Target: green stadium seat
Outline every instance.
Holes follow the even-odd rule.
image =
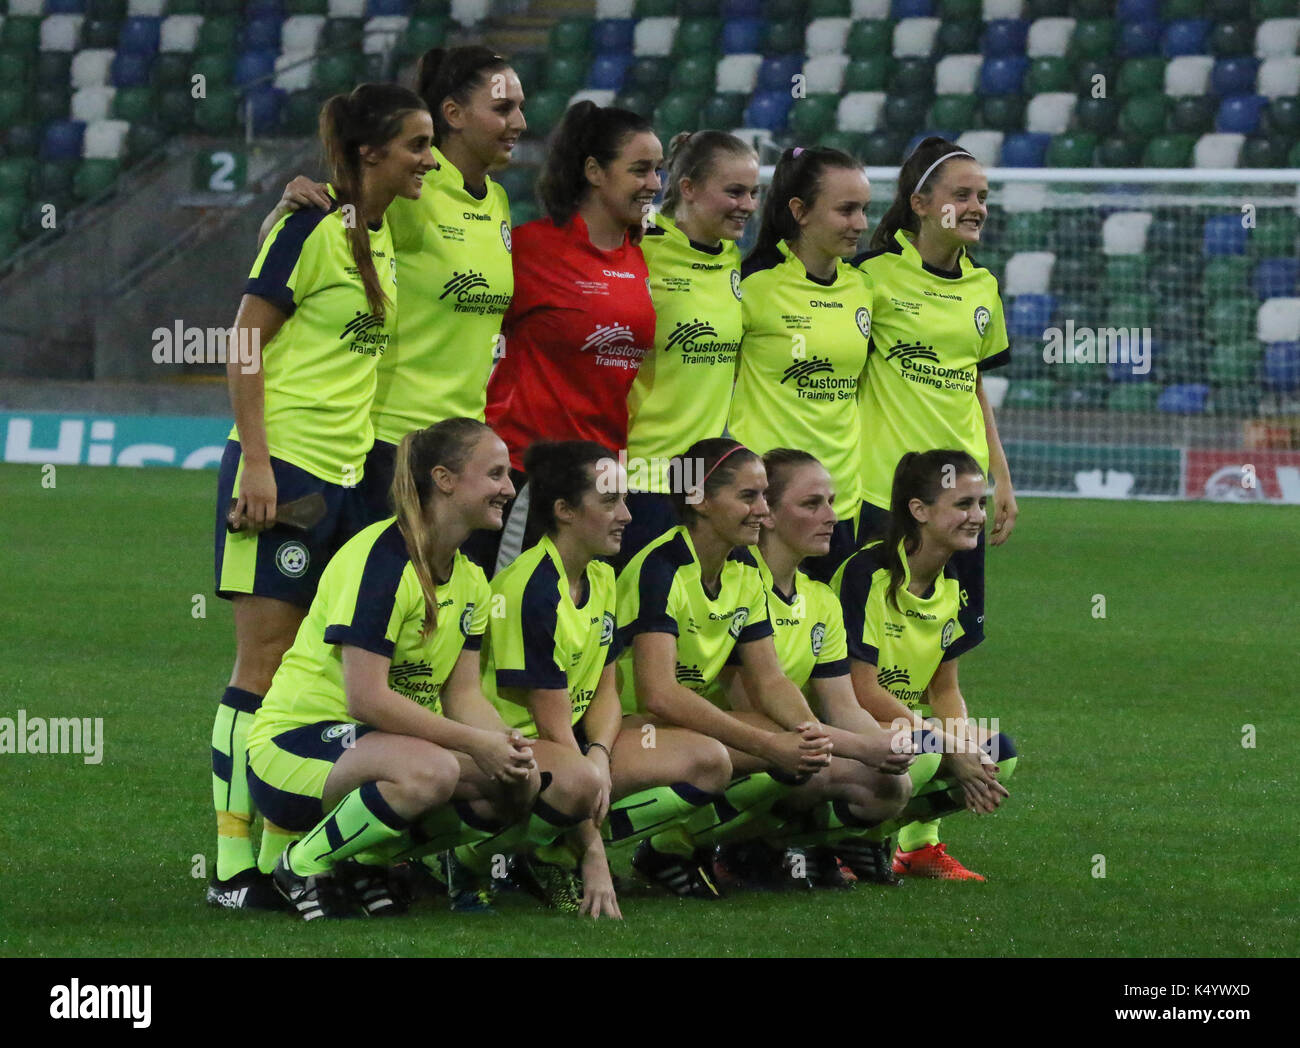
[[[0,230],[7,231],[16,230],[20,224],[26,205],[26,196],[20,193],[8,194],[0,193]]]
[[[120,170],[120,162],[114,159],[88,158],[83,160],[77,169],[74,179],[73,194],[78,201],[87,201],[96,198],[109,191],[116,181]]]
[[[674,92],[666,96],[654,109],[653,123],[662,143],[668,143],[674,135],[685,130],[692,131],[696,129],[696,123],[702,99],[696,94]]]
[[[634,8],[634,18],[639,19],[654,17],[669,17],[677,15],[677,5],[676,0],[636,0]]]
[[[679,60],[687,57],[711,55],[716,53],[721,35],[721,21],[716,18],[687,18],[680,22],[674,39],[673,54]]]
[[[1025,113],[1026,101],[1022,95],[990,95],[983,98],[981,106],[982,121],[985,127],[1006,132],[1023,130],[1025,123]]]
[[[528,135],[544,139],[560,121],[568,105],[569,94],[565,92],[543,90],[529,95],[524,110],[528,125]]]
[[[1253,0],[1251,7],[1251,13],[1253,18],[1259,21],[1273,18],[1294,17],[1296,13],[1294,0]]]
[[[319,90],[306,89],[290,93],[286,98],[280,114],[282,128],[290,135],[309,136],[317,134],[319,114],[323,99]]]
[[[0,129],[7,129],[13,125],[23,123],[29,109],[30,99],[27,93],[20,88],[10,87],[2,87],[0,91]]]
[[[1199,135],[1213,130],[1218,107],[1218,100],[1211,96],[1187,96],[1175,99],[1169,111],[1169,127],[1173,132]]]
[[[241,116],[238,93],[233,87],[209,87],[206,98],[194,100],[194,123],[202,133],[214,135],[222,135],[234,133],[240,128]]]
[[[1221,21],[1213,27],[1208,38],[1208,46],[1211,53],[1218,57],[1233,57],[1251,55],[1254,50],[1254,27],[1249,21]]]
[[[1051,286],[1053,290],[1061,293],[1062,297],[1058,299],[1058,308],[1063,315],[1081,317],[1081,313],[1070,314],[1065,311],[1063,302],[1065,295],[1081,295],[1096,291],[1099,285],[1098,267],[1090,253],[1084,257],[1073,255],[1058,256],[1052,268],[1051,277]]]
[[[1226,296],[1220,294],[1208,302],[1205,314],[1205,334],[1215,344],[1253,339],[1256,334],[1257,301],[1253,296],[1247,297]]]
[[[1025,92],[1030,95],[1049,92],[1067,92],[1072,90],[1074,86],[1073,70],[1069,61],[1061,57],[1048,56],[1031,59],[1025,83]]]
[[[892,55],[893,24],[889,20],[858,20],[851,25],[846,44],[846,51],[850,58],[860,58],[878,55]]]
[[[0,195],[9,196],[25,196],[35,167],[35,161],[28,157],[6,156],[0,159]]]
[[[883,108],[883,122],[888,129],[911,134],[924,127],[929,107],[928,96],[916,94],[891,94],[887,99]]]
[[[588,72],[588,58],[584,55],[562,54],[553,54],[548,61],[543,78],[543,84],[547,90],[564,92],[571,94],[582,88],[585,84]]]
[[[120,32],[121,24],[119,20],[108,20],[96,18],[86,18],[81,25],[80,44],[81,48],[85,49],[116,48],[117,40]]]
[[[1300,137],[1300,97],[1279,97],[1272,100],[1266,113],[1267,130],[1274,134],[1295,138]]]
[[[4,140],[4,151],[8,156],[16,158],[25,158],[35,156],[40,146],[43,136],[43,127],[34,123],[14,124],[9,128]]]
[[[197,39],[195,50],[197,54],[225,53],[235,51],[238,33],[238,23],[234,17],[207,17],[201,25]]]
[[[34,64],[33,53],[23,49],[8,47],[0,47],[0,82],[13,83],[23,83],[28,82],[32,79]]]
[[[930,59],[918,57],[906,57],[898,60],[891,85],[891,90],[903,95],[924,95],[927,99],[934,94],[934,64]]]
[[[1272,136],[1261,135],[1249,137],[1243,145],[1238,161],[1238,166],[1245,168],[1284,168],[1287,164],[1289,142]]]
[[[934,42],[934,52],[938,55],[979,53],[980,47],[980,40],[984,25],[977,19],[946,21],[940,27]]]
[[[625,91],[616,96],[613,103],[616,107],[624,109],[645,117],[651,115],[660,93],[637,90]],[[531,124],[532,101],[531,96],[525,108]],[[748,96],[743,96],[742,108],[748,101]],[[740,126],[730,124],[726,127]]]
[[[1259,209],[1255,227],[1248,239],[1248,251],[1252,257],[1294,257],[1297,253],[1297,242],[1300,237],[1300,219],[1291,211],[1279,208]]]
[[[3,26],[0,26],[0,46],[19,48],[34,52],[39,49],[41,18],[31,16],[10,16],[4,19]]]
[[[1096,135],[1086,132],[1069,132],[1054,136],[1047,151],[1046,162],[1048,167],[1093,167],[1097,143]]]
[[[1163,92],[1166,60],[1159,57],[1129,58],[1121,67],[1115,88],[1117,95],[1122,98],[1140,94],[1159,93]]]
[[[1058,371],[1058,376],[1068,380],[1056,386],[1055,401],[1058,410],[1100,410],[1106,406],[1108,391],[1105,385],[1102,369],[1085,366],[1071,369],[1063,374]]]
[[[1213,347],[1208,370],[1209,381],[1217,386],[1249,385],[1255,382],[1259,364],[1262,357],[1261,343],[1254,339],[1224,340]]]
[[[70,83],[71,54],[62,52],[40,51],[36,58],[34,75],[37,85],[59,85]]]
[[[901,164],[904,159],[903,153],[910,137],[908,133],[881,129],[866,135],[863,145],[863,159],[865,164],[872,166],[895,166]]]
[[[364,37],[364,21],[359,18],[329,18],[325,24],[320,40],[321,50],[330,50],[344,48],[360,48]]]
[[[788,125],[791,132],[798,136],[800,141],[818,142],[827,132],[834,130],[839,97],[835,95],[818,94],[795,100],[789,114]]]
[[[891,55],[883,54],[866,57],[852,58],[845,68],[842,89],[844,93],[855,91],[882,91],[888,88],[894,67],[894,60]]]
[[[1103,59],[1116,53],[1117,41],[1117,24],[1109,18],[1083,19],[1077,22],[1067,52],[1068,56],[1075,59]]]
[[[1245,295],[1250,293],[1250,260],[1244,256],[1213,256],[1205,260],[1201,281],[1202,295],[1207,302],[1222,294]]]
[[[1182,168],[1192,166],[1193,151],[1196,143],[1196,136],[1191,134],[1171,134],[1157,136],[1149,141],[1143,153],[1143,166],[1155,168]]]
[[[851,0],[809,0],[806,17],[810,20],[818,18],[841,17],[850,17],[852,10]]]
[[[867,136],[859,133],[840,131],[828,131],[820,137],[818,144],[830,148],[837,149],[867,164]]]
[[[1144,256],[1113,256],[1106,258],[1102,288],[1107,297],[1140,291],[1146,286],[1148,262]]]
[[[69,117],[71,93],[67,85],[56,87],[43,87],[34,92],[32,113],[36,120],[42,123],[63,119]]]
[[[81,161],[77,158],[61,160],[39,160],[33,169],[28,189],[29,198],[34,200],[48,201],[54,198],[68,198],[71,194],[77,168]]]
[[[1165,128],[1167,120],[1168,99],[1158,93],[1130,97],[1121,108],[1118,129],[1126,135],[1148,137],[1162,133]]]
[[[1013,252],[1043,250],[1052,229],[1051,215],[1046,211],[1026,211],[1007,214],[1002,221],[999,241],[1000,245]]]
[[[239,16],[245,0],[203,0],[204,6],[203,10],[206,17],[221,16]]]
[[[587,54],[590,49],[590,40],[593,23],[592,19],[571,18],[558,20],[551,30],[548,41],[548,50],[551,55],[560,55]]]
[[[234,52],[215,52],[194,57],[192,63],[192,75],[203,75],[207,91],[216,86],[223,86],[232,83],[234,71]],[[167,94],[174,92],[163,92]]]
[[[134,88],[117,88],[110,111],[114,118],[131,122],[146,121],[150,118],[156,107],[156,94],[151,88],[143,87]]]
[[[320,54],[313,64],[312,76],[313,86],[322,93],[327,95],[350,92],[358,80],[358,68],[357,55],[350,53]]]
[[[936,97],[930,108],[927,126],[948,129],[958,133],[975,128],[976,122],[977,98],[972,95],[941,95]]]
[[[654,56],[643,56],[636,59],[628,69],[624,81],[624,90],[634,90],[661,93],[670,80],[674,64],[671,59]]]
[[[1027,379],[1010,383],[1003,401],[1004,409],[1051,409],[1055,404],[1056,385],[1051,379]]]
[[[159,94],[156,124],[168,133],[178,133],[190,130],[194,117],[194,102],[189,92],[179,91],[166,91]],[[209,82],[208,91],[214,90],[214,86]]]
[[[1119,73],[1120,65],[1112,58],[1098,59],[1073,60],[1073,88],[1081,100],[1085,98],[1104,97],[1114,97],[1115,93],[1114,89]]]
[[[805,19],[806,0],[765,0],[763,7],[764,15],[769,18],[776,19]]]
[[[1203,218],[1190,210],[1157,211],[1147,231],[1146,252],[1162,255],[1184,255],[1190,250],[1196,250],[1203,238]]]
[[[1150,413],[1156,411],[1160,387],[1150,382],[1129,382],[1115,385],[1111,388],[1107,400],[1107,408],[1112,411],[1135,413],[1140,412]]]
[[[1204,260],[1198,257],[1169,257],[1157,260],[1150,270],[1150,289],[1161,298],[1183,300],[1195,299],[1199,296],[1200,280]],[[1186,310],[1161,311],[1166,319],[1187,317]]]
[[[941,0],[937,14],[945,20],[978,19],[982,18],[982,0]]]
[[[156,58],[151,69],[151,83],[158,88],[189,87],[193,60],[190,55],[178,53],[160,53]]]
[[[154,153],[165,145],[169,137],[166,131],[151,123],[132,123],[127,133],[126,142],[126,155],[128,163],[135,163]]]
[[[761,50],[764,55],[791,53],[802,49],[805,32],[805,24],[798,20],[772,20],[764,23],[762,31]]]
[[[1130,328],[1135,327],[1139,328],[1151,326],[1157,317],[1155,296],[1147,293],[1119,295],[1108,300],[1106,315],[1107,326]]]
[[[749,96],[737,93],[714,94],[706,100],[701,107],[699,119],[701,128],[732,129],[742,126],[744,110],[749,100]]]
[[[444,46],[448,31],[448,18],[429,15],[419,15],[411,18],[398,45],[397,50],[400,59],[405,60],[416,58],[431,49]],[[527,84],[532,82],[524,80],[521,73],[521,81]]]
[[[671,84],[673,89],[698,94],[707,94],[713,91],[716,81],[716,59],[710,54],[692,55],[684,57],[674,64]]]
[[[1074,121],[1081,130],[1098,135],[1106,135],[1113,132],[1118,122],[1119,110],[1118,103],[1108,98],[1080,98],[1076,105]]]

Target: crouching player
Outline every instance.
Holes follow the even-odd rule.
[[[383,867],[387,859],[411,847],[459,845],[521,822],[529,840],[549,842],[586,818],[595,800],[596,780],[554,747],[544,755],[504,724],[480,693],[478,652],[487,622],[491,592],[481,571],[457,550],[473,528],[501,528],[502,508],[513,494],[505,445],[480,421],[453,418],[406,436],[399,447],[393,489],[397,518],[376,522],[346,543],[324,571],[316,598],[249,731],[250,790],[261,811],[278,826],[304,835],[285,849],[273,874],[276,887],[303,919],[347,915],[357,903],[371,916],[398,912]]]
[[[942,752],[938,776],[918,790],[896,827],[900,838],[892,867],[896,874],[966,880],[985,880],[948,855],[939,838],[939,815],[964,809],[991,814],[1009,794],[1005,787],[1018,761],[1012,740],[969,718],[958,684],[957,659],[947,654],[963,633],[960,616],[964,596],[960,583],[945,570],[955,552],[974,549],[985,526],[986,478],[973,457],[959,450],[904,453],[896,468],[892,485],[889,529],[882,541],[870,543],[844,563],[832,581],[843,607],[854,690],[861,706],[881,724],[918,733],[921,752]]]
[[[859,736],[818,723],[799,688],[784,674],[773,642],[766,589],[752,551],[767,511],[767,478],[760,458],[728,437],[698,441],[683,457],[699,462],[700,487],[694,492],[674,495],[685,524],[665,533],[634,557],[617,581],[620,628],[631,649],[622,654],[620,685],[625,705],[639,704],[655,739],[665,724],[690,730],[726,744],[734,777],[723,796],[642,843],[632,862],[640,872],[680,895],[716,894],[708,869],[714,844],[765,832],[769,813],[785,820],[832,800],[845,823],[862,830],[899,812],[908,796],[907,776],[884,774],[865,761],[882,757]],[[753,710],[733,710],[717,683],[733,651]]]

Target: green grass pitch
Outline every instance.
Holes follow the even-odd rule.
[[[954,855],[989,877],[987,885],[911,881],[899,890],[739,895],[714,904],[680,901],[629,888],[622,924],[579,922],[507,896],[497,917],[456,916],[426,902],[401,921],[303,925],[283,916],[210,911],[203,903],[196,856],[215,857],[208,756],[211,719],[234,653],[229,606],[210,595],[213,473],[59,467],[54,489],[43,487],[40,466],[0,466],[0,502],[3,506],[0,715],[103,717],[103,764],[88,766],[76,755],[0,755],[0,866],[7,918],[0,923],[0,954],[8,956],[806,956],[1293,956],[1297,943],[1290,916],[1296,866],[1294,740],[1288,736],[1300,631],[1300,576],[1294,550],[1300,510],[1274,507],[1025,499],[1015,535],[989,556],[989,640],[962,665],[965,692],[973,715],[997,717],[1024,754],[1003,811],[991,818],[953,817],[944,832]],[[1106,618],[1093,617],[1096,594],[1105,596]],[[206,617],[194,617],[196,593],[206,599]],[[1254,725],[1255,747],[1243,747],[1245,725]]]

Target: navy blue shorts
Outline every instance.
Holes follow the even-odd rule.
[[[359,489],[332,484],[273,456],[271,463],[277,489],[277,502],[284,503],[316,492],[325,499],[326,515],[308,530],[279,525],[257,534],[227,532],[227,512],[234,493],[242,452],[239,442],[228,440],[220,465],[215,520],[214,560],[217,595],[228,599],[238,594],[251,594],[280,600],[306,608],[312,603],[323,568],[340,546],[369,523]]]
[[[274,734],[267,743],[250,745],[247,777],[250,795],[258,810],[274,825],[289,831],[305,831],[316,825],[326,815],[322,802],[323,789],[334,764],[363,736],[373,730],[370,726],[351,722],[321,721]]]
[[[376,440],[365,460],[362,480],[358,486],[369,524],[396,515],[390,500],[390,491],[393,479],[397,446],[384,441]]]

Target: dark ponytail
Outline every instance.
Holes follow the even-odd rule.
[[[808,209],[814,205],[820,190],[822,176],[828,168],[859,170],[863,166],[846,152],[828,147],[787,149],[783,152],[776,166],[762,206],[759,231],[755,244],[747,257],[754,257],[774,251],[782,240],[793,243],[799,238],[801,230],[789,207],[791,199],[800,198]]]
[[[360,149],[364,147],[380,147],[393,140],[400,132],[403,121],[410,112],[426,110],[424,102],[410,90],[396,85],[367,83],[359,86],[347,95],[334,95],[323,104],[319,118],[319,133],[331,174],[331,181],[340,207],[352,207],[352,219],[344,223],[355,265],[362,280],[370,313],[383,319],[388,300],[376,271],[371,254],[369,235],[362,210],[362,171]]]
[[[554,508],[556,501],[562,500],[571,507],[577,507],[586,493],[596,487],[597,470],[603,461],[616,462],[610,451],[593,441],[568,440],[534,442],[525,453],[523,463],[530,490],[528,530],[536,534],[545,533],[553,535],[559,530]]]
[[[689,526],[696,517],[692,502],[688,502],[688,497],[694,498],[694,504],[712,495],[732,481],[738,468],[752,461],[761,461],[756,454],[732,438],[718,437],[696,441],[681,457],[683,476],[698,476],[697,485],[689,490],[686,483],[675,485],[670,497],[678,518]]]
[[[416,73],[416,89],[431,113],[434,127],[434,145],[442,145],[452,131],[442,111],[443,102],[449,98],[462,106],[468,105],[472,93],[494,73],[502,73],[510,69],[509,63],[489,48],[479,45],[447,49],[435,48],[424,53],[418,61]]]
[[[585,173],[586,159],[592,156],[603,169],[617,157],[626,140],[634,134],[654,131],[649,121],[635,113],[615,107],[601,107],[587,99],[570,106],[553,134],[544,166],[539,176],[537,189],[539,202],[555,225],[565,225],[572,219],[591,188]]]
[[[900,229],[915,234],[920,231],[920,219],[912,209],[911,196],[916,193],[919,180],[933,164],[948,153],[958,152],[970,157],[961,147],[939,136],[929,136],[921,142],[903,164],[899,172],[895,198],[873,232],[869,245],[869,250],[888,250],[895,245],[895,235]],[[929,173],[919,191],[922,198],[928,198],[947,161]]]
[[[688,179],[697,186],[708,179],[720,154],[757,159],[757,155],[752,147],[734,135],[723,131],[708,129],[694,132],[679,132],[671,141],[666,162],[667,182],[660,210],[671,217],[675,217],[676,208],[680,201],[680,184],[683,179]]]
[[[890,516],[879,554],[891,573],[886,598],[895,610],[899,609],[897,594],[904,580],[905,568],[899,549],[901,543],[905,554],[915,553],[920,546],[920,525],[910,510],[910,500],[919,499],[928,505],[935,503],[944,487],[953,487],[957,476],[982,475],[983,471],[973,457],[964,451],[948,449],[938,449],[924,452],[907,452],[900,459],[895,470],[891,489]]]

